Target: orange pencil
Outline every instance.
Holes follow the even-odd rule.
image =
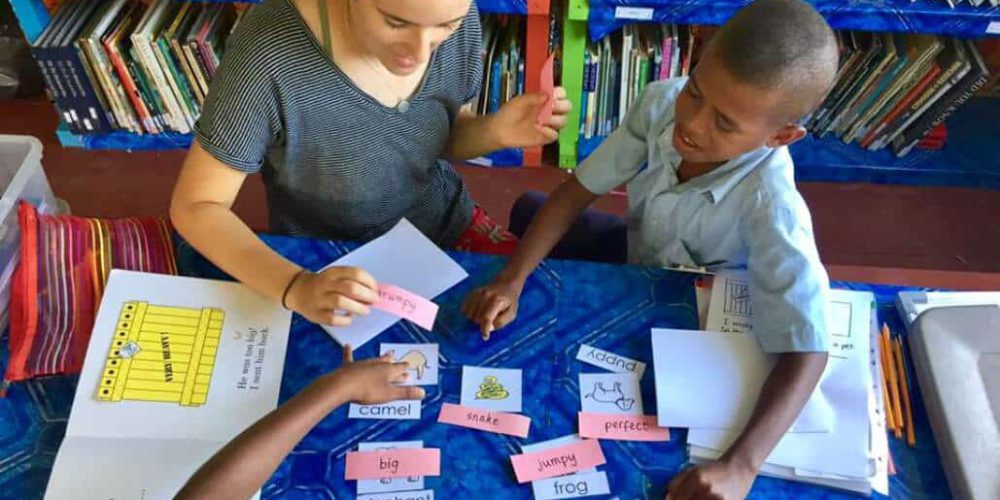
[[[882,388],[884,402],[883,409],[886,419],[886,429],[892,430],[894,426],[894,420],[891,411],[891,404],[888,393],[888,382],[886,378],[884,359],[881,364],[882,374],[883,379],[881,384]],[[881,355],[882,348],[880,348],[879,350]]]
[[[890,382],[889,371],[889,365],[887,359],[884,338],[880,335],[878,338],[878,353],[880,357],[883,382],[884,409],[886,416],[888,429],[894,431],[896,428],[896,422],[892,407],[892,400],[889,391]]]
[[[894,425],[893,429],[897,438],[902,438],[902,412],[900,402],[900,397],[898,387],[898,380],[895,367],[892,356],[891,344],[888,327],[883,324],[882,337],[882,343],[884,350],[884,358],[889,376],[889,390],[891,399],[893,414]]]
[[[916,443],[915,436],[915,432],[913,424],[912,411],[909,394],[909,385],[905,369],[902,346],[900,339],[896,338],[894,344],[894,352],[896,360],[896,365],[899,373],[899,377],[905,414],[905,426],[907,441],[910,447],[914,447]]]

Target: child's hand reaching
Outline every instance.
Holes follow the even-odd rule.
[[[746,497],[750,490],[756,475],[755,471],[746,467],[740,467],[727,461],[721,460],[695,466],[683,471],[672,480],[668,488],[666,500],[740,500]]]
[[[518,308],[518,300],[523,288],[523,283],[512,282],[496,278],[491,284],[478,288],[469,294],[463,304],[462,311],[469,319],[480,327],[483,339],[488,341],[493,330],[502,328],[513,321],[516,317]]]
[[[393,362],[394,353],[390,352],[380,357],[355,362],[351,345],[345,345],[343,349],[344,363],[339,369],[329,375],[329,386],[341,392],[346,400],[363,404],[379,404],[399,400],[422,400],[426,393],[422,388],[414,386],[401,386],[395,385],[407,380],[409,364],[405,362]]]
[[[362,269],[351,267],[332,267],[318,273],[305,273],[297,277],[288,291],[286,305],[314,323],[333,326],[346,326],[351,324],[355,315],[366,315],[370,313],[370,306],[378,300],[377,283],[371,275]]]
[[[402,387],[395,384],[406,380],[408,363],[392,363],[392,353],[376,358],[354,362],[352,348],[346,344],[343,351],[344,363],[339,369],[320,378],[274,411],[252,425],[220,450],[204,465],[200,468],[175,497],[183,500],[209,498],[249,498],[261,487],[306,433],[338,406],[351,401],[366,404],[375,404],[404,399],[423,399],[424,389],[412,386]]]

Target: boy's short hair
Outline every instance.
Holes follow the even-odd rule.
[[[711,39],[709,48],[734,78],[741,82],[755,87],[780,89],[791,94],[788,111],[791,121],[798,120],[818,106],[835,82],[839,59],[837,39],[827,22],[811,5],[801,0],[757,0],[736,13]]]

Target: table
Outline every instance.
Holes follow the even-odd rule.
[[[442,448],[442,477],[427,479],[427,487],[435,489],[439,498],[532,498],[530,485],[516,485],[508,458],[519,451],[520,439],[435,423],[443,402],[459,402],[461,365],[482,365],[524,369],[523,414],[532,417],[531,433],[524,443],[540,441],[575,432],[579,403],[577,374],[600,370],[574,360],[580,343],[585,343],[651,363],[650,327],[695,328],[697,321],[692,275],[650,268],[549,260],[527,282],[517,322],[485,343],[459,310],[462,299],[473,288],[487,282],[504,263],[500,258],[452,251],[451,256],[471,274],[469,278],[438,298],[441,308],[434,334],[402,321],[356,351],[359,358],[376,356],[379,342],[436,342],[440,344],[440,384],[428,388],[420,421],[346,420],[346,407],[336,411],[317,426],[284,461],[263,490],[263,498],[354,498],[356,483],[344,481],[344,455],[362,441],[423,440],[426,446]],[[56,377],[13,385],[0,403],[0,498],[41,498],[69,417],[76,377]],[[671,443],[601,442],[608,463],[598,469],[607,471],[612,491],[621,499],[662,498],[668,480],[686,463],[685,430],[673,430]],[[891,437],[890,447],[900,473],[890,481],[892,498],[948,498],[949,492],[919,392],[912,402],[919,446],[914,449]],[[297,316],[293,318],[280,399],[285,401],[320,375],[340,365],[340,347],[322,330]],[[262,236],[267,245],[300,264],[315,270],[350,251],[355,245],[293,238]],[[854,495],[761,476],[755,483],[750,498],[848,498]],[[874,291],[878,299],[880,316],[895,332],[903,329],[893,304],[896,287],[835,283],[836,287]],[[223,279],[227,277],[181,242],[178,246],[180,270],[186,275]],[[645,408],[655,409],[652,369],[641,381]],[[6,340],[0,352],[0,363],[6,363]]]

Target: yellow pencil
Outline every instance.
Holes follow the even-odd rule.
[[[894,344],[894,352],[896,360],[896,366],[899,373],[899,377],[905,414],[905,426],[907,441],[910,447],[914,447],[916,443],[915,434],[915,430],[913,424],[912,411],[909,394],[909,385],[905,369],[902,346],[900,339],[896,338]]]
[[[887,429],[892,430],[895,424],[891,409],[891,404],[888,392],[888,381],[886,378],[885,364],[884,359],[881,364],[883,383],[881,384],[882,388],[884,402],[883,407],[886,419],[886,423]],[[882,350],[880,340],[880,357],[884,358],[881,354]]]
[[[902,437],[902,412],[900,402],[900,397],[898,387],[898,379],[892,356],[891,344],[888,327],[883,324],[882,337],[884,352],[884,359],[887,365],[887,369],[889,376],[889,389],[893,411],[894,429],[897,438]]]
[[[896,420],[893,410],[893,406],[889,391],[889,387],[891,383],[887,353],[885,342],[884,331],[883,334],[878,336],[878,353],[880,357],[883,382],[884,404],[884,408],[887,420],[887,426],[889,430],[895,431],[896,427]]]

